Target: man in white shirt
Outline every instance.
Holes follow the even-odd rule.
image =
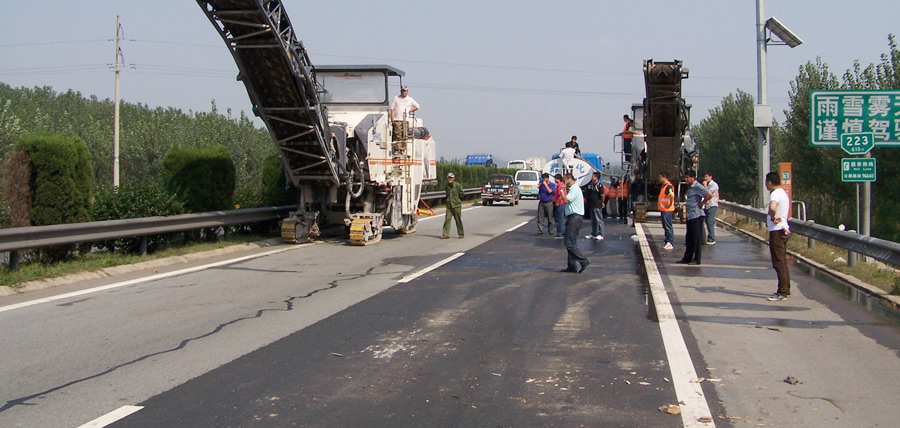
[[[403,121],[408,119],[410,114],[419,109],[419,105],[413,98],[408,96],[408,88],[406,85],[402,85],[400,95],[394,97],[390,106],[390,111],[393,128],[393,136],[395,141],[403,139],[402,132],[402,127]]]
[[[716,243],[715,230],[716,219],[719,197],[719,185],[714,181],[711,173],[707,171],[704,175],[704,183],[708,191],[708,200],[704,207],[705,217],[705,222],[707,234],[705,245],[713,245]]]
[[[582,273],[590,263],[581,250],[577,247],[577,241],[584,214],[584,207],[583,194],[572,173],[566,173],[564,176],[564,183],[557,183],[557,186],[564,185],[568,188],[567,192],[562,198],[566,205],[558,208],[564,208],[566,226],[565,239],[565,246],[567,250],[567,267],[562,272]],[[578,268],[578,263],[580,263],[580,268]]]
[[[559,157],[562,161],[564,168],[564,172],[570,172],[572,168],[573,162],[576,157],[576,149],[572,146],[571,142],[566,142],[565,147],[560,151]]]
[[[777,274],[778,284],[777,292],[767,298],[771,301],[784,301],[790,296],[790,278],[789,267],[786,260],[786,246],[790,236],[790,230],[788,220],[790,200],[786,192],[781,186],[780,175],[776,172],[769,172],[765,178],[765,184],[770,193],[767,216],[767,223],[769,234],[769,243],[772,265]]]

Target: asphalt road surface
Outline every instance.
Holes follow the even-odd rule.
[[[464,213],[466,239],[438,240],[443,216],[423,220],[416,235],[387,235],[377,246],[353,247],[345,239],[329,238],[315,244],[266,248],[0,299],[0,394],[0,427],[291,427],[421,426],[496,427],[895,426],[900,414],[893,402],[900,393],[900,328],[841,296],[817,278],[794,269],[794,294],[788,302],[765,302],[774,283],[765,248],[722,229],[715,247],[704,247],[704,266],[677,266],[683,227],[676,224],[676,251],[660,251],[661,229],[652,222],[637,228],[608,222],[605,242],[579,240],[592,263],[583,274],[561,273],[566,257],[562,240],[534,235],[534,200],[517,206],[468,206]],[[681,416],[659,411],[662,406],[680,404]],[[799,379],[795,385],[783,381],[789,374]]]

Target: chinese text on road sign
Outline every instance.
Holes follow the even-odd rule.
[[[842,182],[872,182],[876,181],[876,158],[842,158],[841,163]]]
[[[827,91],[810,91],[810,146],[840,146],[842,133],[871,133],[874,140],[874,146],[900,146],[900,90],[831,90]]]

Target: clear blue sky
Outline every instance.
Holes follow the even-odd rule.
[[[540,1],[339,1],[282,1],[314,64],[389,64],[406,71],[410,94],[422,105],[419,115],[437,140],[439,156],[461,158],[470,153],[487,152],[502,160],[551,155],[572,135],[578,135],[583,150],[612,158],[611,137],[622,129],[622,115],[643,98],[642,59],[682,60],[691,73],[683,88],[686,101],[693,105],[693,124],[706,117],[723,97],[740,89],[756,96],[755,0]],[[251,110],[243,85],[235,81],[236,67],[227,49],[195,1],[77,0],[6,1],[0,19],[0,81],[16,87],[50,86],[60,92],[71,89],[100,98],[113,98],[115,19],[120,14],[126,40],[122,46],[126,65],[121,78],[121,97],[129,102],[207,112],[213,98],[221,112]],[[801,65],[819,56],[840,76],[856,59],[866,66],[887,51],[887,34],[899,32],[900,3],[895,0],[840,1],[836,0],[765,1],[765,16],[775,16],[806,42],[795,49],[781,46],[769,47],[769,100],[781,121],[788,101],[789,84]]]

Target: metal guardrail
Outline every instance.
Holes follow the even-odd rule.
[[[846,249],[851,252],[867,256],[894,266],[900,266],[900,244],[882,239],[870,237],[817,224],[812,221],[804,221],[792,218],[788,220],[791,232],[838,247]],[[764,223],[767,215],[763,210],[736,203],[720,200],[719,205],[724,209]]]
[[[434,192],[424,192],[420,194],[420,199],[425,200],[434,199],[438,199],[446,197],[446,191],[436,191]],[[466,195],[481,194],[481,188],[470,188],[468,189],[463,189]]]
[[[234,210],[213,212],[104,221],[53,225],[0,229],[0,252],[10,252],[61,245],[66,245],[120,238],[137,237],[257,222],[279,220],[287,216],[289,212],[297,209],[296,205],[287,206]]]
[[[296,204],[287,206],[244,209],[213,212],[92,222],[0,229],[0,252],[10,252],[10,265],[13,270],[18,263],[18,251],[115,239],[147,236],[250,223],[281,220],[298,208]],[[437,199],[446,197],[445,191],[421,193],[421,199]],[[463,189],[466,195],[479,194],[480,188]],[[141,245],[144,253],[145,244]]]

